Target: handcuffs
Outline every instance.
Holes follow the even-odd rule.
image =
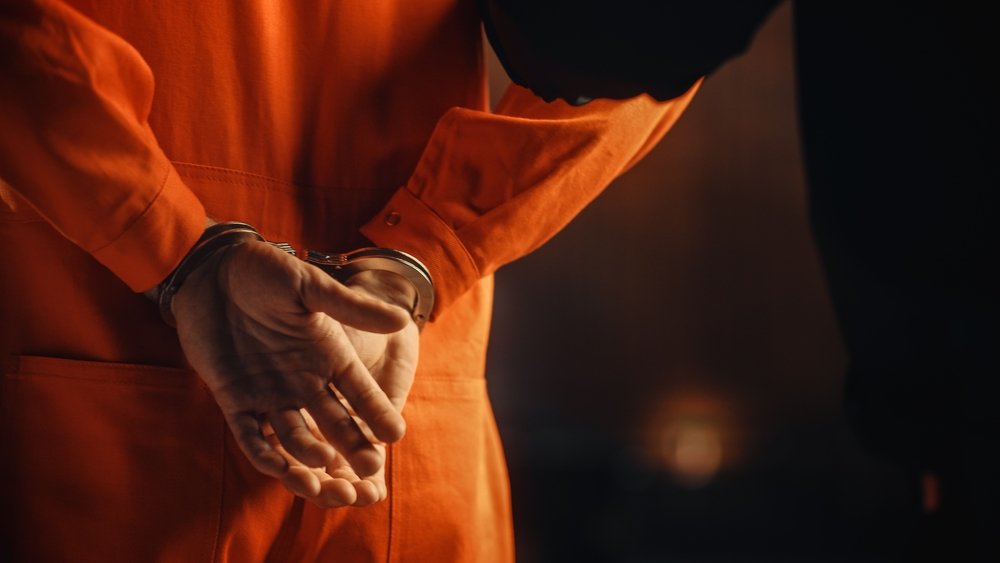
[[[418,259],[403,251],[379,247],[365,247],[345,253],[329,254],[310,250],[306,251],[305,261],[319,268],[341,283],[345,283],[352,277],[360,272],[372,270],[383,271],[401,276],[413,285],[416,295],[410,313],[417,326],[421,329],[429,317],[434,305],[434,285],[429,271]],[[290,254],[296,255],[294,249],[286,243],[271,243]]]
[[[345,283],[353,276],[364,271],[382,271],[401,276],[414,286],[416,296],[409,312],[417,327],[421,329],[430,316],[434,303],[434,285],[429,271],[417,258],[400,250],[376,247],[366,247],[349,252],[331,254],[307,250],[305,261],[319,268],[341,283]],[[218,250],[230,246],[254,241],[267,242],[254,227],[245,223],[235,222],[226,222],[209,226],[173,272],[148,295],[157,302],[162,317],[170,326],[177,326],[172,312],[172,300],[189,274]],[[293,256],[298,256],[295,250],[289,243],[269,242],[275,247]]]

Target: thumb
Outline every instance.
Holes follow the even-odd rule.
[[[417,367],[419,352],[419,333],[415,324],[411,323],[396,337],[390,338],[385,353],[386,361],[383,366],[383,371],[379,377],[379,383],[389,399],[398,411],[402,412],[412,385]]]
[[[299,293],[303,304],[306,309],[313,312],[323,312],[339,322],[365,331],[377,333],[392,333],[403,329],[410,321],[410,314],[402,308],[379,299],[348,288],[317,267],[304,263],[305,268],[300,282]]]

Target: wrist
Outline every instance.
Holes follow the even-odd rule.
[[[176,266],[164,279],[148,290],[141,292],[142,295],[154,303],[158,303],[162,289],[169,280],[176,270]],[[197,246],[204,234],[204,230],[203,229],[202,237],[199,238],[192,247],[188,249],[184,256],[180,258],[181,263],[191,252],[193,248]],[[206,217],[204,229],[207,230],[210,227],[217,224],[217,222],[209,217]]]
[[[177,326],[173,313],[173,300],[186,280],[200,270],[206,263],[210,263],[228,248],[248,242],[262,242],[265,238],[253,227],[245,223],[227,222],[212,225],[206,228],[202,236],[170,275],[155,288],[145,294],[157,303],[162,318],[168,325]]]
[[[305,261],[320,268],[345,285],[351,285],[347,282],[365,272],[373,272],[361,278],[357,285],[366,286],[368,290],[380,292],[380,297],[388,298],[408,311],[418,328],[422,328],[433,309],[435,295],[434,286],[428,270],[418,259],[404,252],[388,248],[370,247],[358,249],[344,254],[327,254],[309,250]]]

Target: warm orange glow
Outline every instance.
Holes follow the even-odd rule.
[[[742,445],[735,425],[736,413],[732,404],[720,396],[704,391],[685,390],[669,392],[659,402],[651,414],[644,429],[645,451],[652,461],[666,469],[680,485],[692,488],[704,487],[723,469],[734,462]]]
[[[932,514],[938,510],[940,506],[940,479],[936,474],[928,472],[923,474],[921,479],[922,491],[922,496],[924,512],[928,514]]]
[[[696,419],[681,419],[662,431],[662,454],[669,467],[680,482],[692,487],[702,486],[708,483],[721,467],[723,458],[723,448],[720,428],[708,422]]]

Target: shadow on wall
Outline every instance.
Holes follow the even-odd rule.
[[[913,526],[903,510],[917,501],[901,473],[862,454],[850,433],[840,408],[844,359],[806,218],[805,190],[796,123],[790,12],[787,4],[772,16],[748,53],[708,79],[686,114],[664,142],[541,251],[499,272],[489,373],[490,387],[510,462],[520,562],[589,561],[889,561]],[[494,61],[495,84],[505,80]]]

